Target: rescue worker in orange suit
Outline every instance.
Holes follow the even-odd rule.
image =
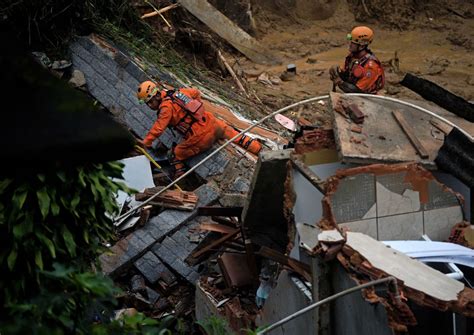
[[[345,60],[344,67],[334,66],[329,70],[330,78],[333,82],[333,92],[337,85],[344,93],[358,93],[377,94],[384,86],[384,71],[380,62],[368,47],[373,40],[374,33],[370,28],[363,26],[357,26],[346,36],[350,42],[349,49],[350,53]]]
[[[170,163],[175,167],[174,178],[177,178],[186,172],[185,160],[209,149],[218,140],[222,138],[230,139],[238,133],[235,129],[205,110],[201,98],[201,94],[199,90],[192,88],[183,88],[175,90],[160,89],[153,81],[145,81],[139,85],[137,95],[139,102],[145,103],[153,110],[157,110],[157,119],[141,143],[147,148],[151,148],[154,141],[169,127],[177,131],[183,136],[183,140],[172,148],[170,154]],[[256,155],[261,149],[261,143],[243,134],[233,141]]]

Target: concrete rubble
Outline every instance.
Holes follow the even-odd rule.
[[[195,318],[202,321],[213,315],[225,319],[228,332],[235,333],[276,322],[284,317],[340,291],[371,280],[392,276],[396,278],[397,290],[384,292],[370,288],[314,310],[274,330],[269,334],[347,334],[399,334],[416,330],[431,313],[455,313],[461,327],[471,327],[474,314],[474,292],[469,286],[469,270],[461,281],[443,274],[442,267],[425,264],[389,247],[380,241],[421,240],[425,235],[434,241],[449,241],[473,248],[474,238],[462,195],[436,179],[440,176],[425,169],[433,169],[437,148],[429,147],[429,159],[420,160],[412,146],[395,128],[378,135],[371,112],[377,110],[374,102],[332,94],[328,107],[334,118],[333,130],[299,122],[292,141],[286,141],[277,134],[262,128],[254,130],[253,136],[263,139],[268,149],[256,157],[234,146],[229,146],[197,169],[186,190],[195,198],[194,203],[170,208],[158,202],[144,209],[118,235],[117,241],[100,257],[101,270],[125,288],[126,293],[121,299],[127,307],[148,311],[157,317],[173,311],[180,316],[190,316],[195,310]],[[90,93],[132,132],[143,138],[153,122],[153,114],[137,103],[134,93],[139,82],[154,77],[176,86],[182,84],[175,77],[152,66],[143,67],[144,61],[125,54],[98,36],[80,37],[71,47],[73,69],[84,74],[84,81],[80,76],[77,85],[86,85]],[[136,183],[140,195],[132,200],[121,194],[122,212],[150,196],[155,187],[166,186],[167,180],[160,184],[157,172],[141,157],[142,163],[147,166],[147,178]],[[240,130],[250,124],[224,106],[206,101],[207,107]],[[390,154],[386,150],[388,137],[403,144]],[[177,140],[172,132],[166,131],[161,140],[168,147]],[[189,166],[197,165],[208,152],[189,159]],[[424,143],[429,143],[428,133],[421,132]],[[392,108],[384,104],[386,115]],[[414,128],[423,126],[412,120]]]

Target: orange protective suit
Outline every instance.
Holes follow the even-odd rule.
[[[350,54],[346,57],[344,66],[340,74],[341,78],[345,81],[357,86],[363,93],[375,94],[384,87],[384,81],[385,81],[383,68],[379,60],[370,51],[360,59],[354,58],[352,54]]]
[[[197,121],[177,103],[173,101],[166,95],[166,91],[160,91],[162,101],[159,107],[158,116],[154,124],[144,139],[143,143],[147,146],[151,146],[154,140],[158,138],[168,127],[173,127],[184,134],[184,138],[174,149],[174,155],[177,160],[181,161],[196,155],[207,150],[220,138],[232,138],[237,132],[223,121],[219,120],[211,113],[204,111],[202,120]],[[248,142],[247,150],[256,153],[261,150],[261,145],[258,141],[254,141],[244,135],[233,142],[245,147]],[[201,101],[201,95],[199,90],[191,88],[182,88],[179,91],[192,98]]]

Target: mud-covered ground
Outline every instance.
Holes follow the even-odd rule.
[[[347,54],[348,43],[345,39],[346,34],[356,25],[369,25],[375,32],[375,39],[370,48],[385,65],[386,77],[386,86],[381,94],[410,99],[420,98],[415,94],[398,84],[405,73],[409,72],[423,77],[468,100],[474,100],[474,59],[472,52],[474,45],[474,3],[463,3],[460,7],[456,1],[444,1],[443,6],[425,8],[418,13],[408,8],[393,13],[389,20],[383,17],[356,21],[354,11],[361,20],[367,17],[365,9],[360,8],[363,13],[355,11],[354,1],[350,4],[345,1],[326,1],[329,5],[325,8],[314,8],[313,1],[277,1],[267,0],[253,7],[257,31],[256,35],[259,41],[283,59],[283,64],[271,67],[253,63],[244,57],[235,55],[250,89],[255,90],[260,99],[274,108],[313,96],[327,94],[332,88],[332,84],[328,77],[328,68],[335,64],[341,64]],[[290,63],[296,64],[297,76],[286,79],[282,74]],[[312,113],[301,111],[292,114],[314,116],[316,121],[322,117],[313,111],[317,107],[323,115],[325,109],[315,103]],[[271,7],[276,2],[295,3],[286,7]],[[365,2],[368,12],[376,1],[366,0]]]
[[[250,100],[247,106],[254,104],[257,108],[248,117],[258,120],[265,113],[309,97],[326,94],[333,88],[328,76],[328,69],[333,65],[342,64],[348,52],[346,35],[355,25],[367,25],[375,31],[375,38],[371,48],[384,65],[386,76],[386,85],[381,94],[407,99],[422,99],[414,93],[398,84],[405,74],[409,72],[427,79],[468,100],[474,100],[474,58],[471,53],[474,48],[474,7],[473,1],[453,0],[434,0],[427,2],[412,0],[209,0],[212,4],[250,33],[263,45],[282,60],[282,65],[270,66],[255,64],[233,48],[185,10],[178,9],[170,12],[167,17],[173,22],[175,48],[190,62],[208,69],[211,76],[222,78],[222,86],[239,93],[236,84],[216,57],[216,50],[220,49],[250,93]],[[326,106],[316,103],[286,114],[292,117],[302,116],[314,123],[327,124]],[[160,34],[167,30],[161,19],[157,17],[148,21]],[[296,64],[297,76],[291,77],[283,75],[288,64]],[[160,0],[158,8],[167,5],[168,1]],[[271,129],[275,125],[266,123]]]

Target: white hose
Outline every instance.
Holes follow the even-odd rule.
[[[161,194],[172,187],[187,176],[212,157],[239,137],[268,119],[278,114],[282,113],[295,107],[319,100],[328,99],[330,95],[322,95],[297,102],[275,111],[259,120],[228,140],[181,176],[142,203],[129,210],[129,211],[121,215],[114,219],[114,222],[118,222],[124,218],[129,216],[142,207],[146,205]],[[472,141],[474,141],[473,137],[469,133],[450,121],[434,113],[416,105],[398,99],[382,96],[359,93],[350,93],[346,95],[373,98],[395,102],[414,108],[422,112],[430,115],[458,129]]]

